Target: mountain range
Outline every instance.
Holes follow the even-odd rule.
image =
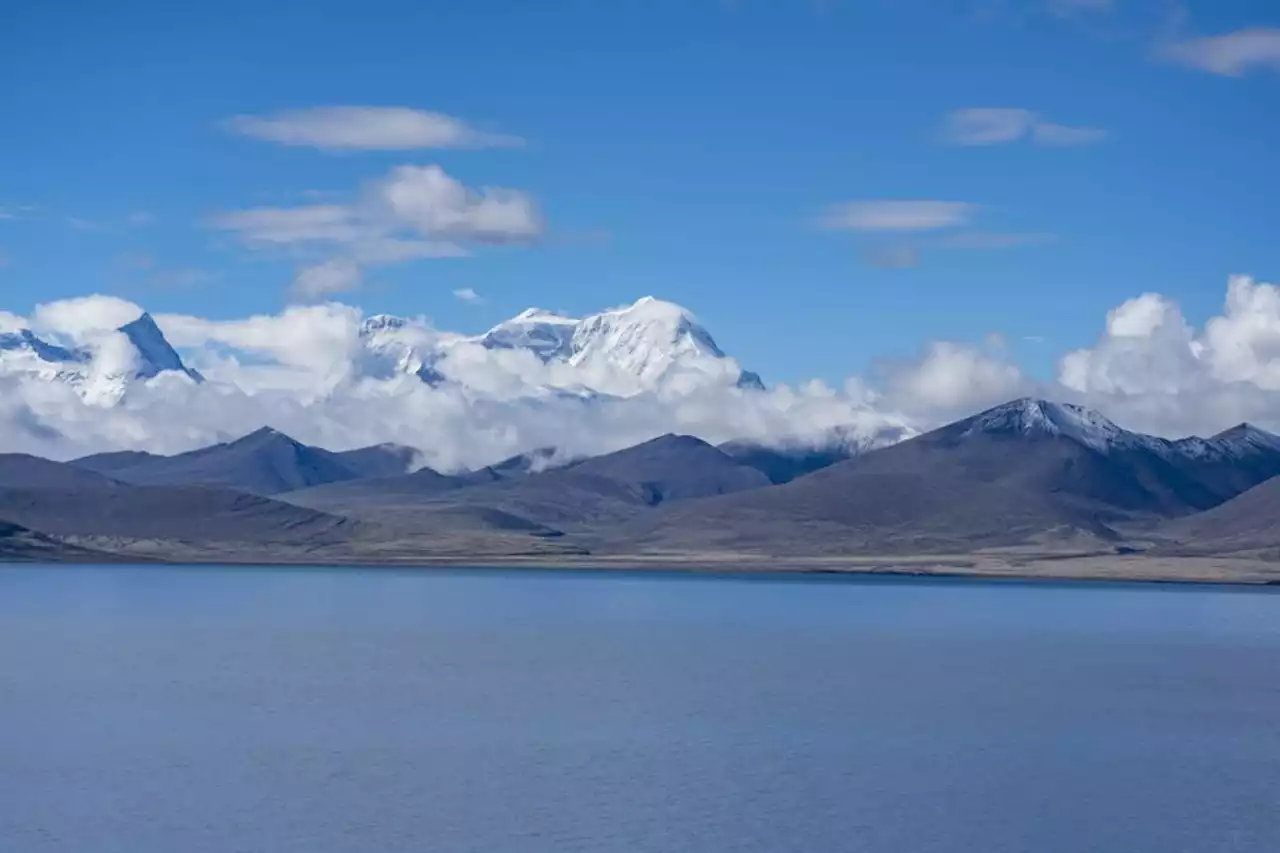
[[[1208,438],[1164,439],[1124,430],[1090,409],[1035,399],[1019,399],[887,447],[856,452],[840,447],[770,447],[733,442],[717,447],[691,436],[665,435],[604,456],[571,460],[546,447],[475,470],[444,473],[420,466],[414,450],[386,445],[341,453],[308,446],[266,427],[240,439],[173,456],[138,453],[101,454],[63,463],[15,454],[0,456],[0,558],[84,559],[94,554],[119,559],[392,562],[477,559],[724,561],[844,560],[956,554],[1222,556],[1269,560],[1280,552],[1280,438],[1245,424]]]
[[[436,334],[420,321],[388,315],[366,317],[359,329],[359,374],[378,379],[408,374],[431,386],[450,384],[468,386],[468,378],[460,367],[468,346],[494,352],[529,353],[543,368],[536,382],[515,392],[516,396],[568,395],[585,399],[634,396],[680,383],[726,384],[751,391],[765,388],[758,374],[741,369],[686,308],[652,297],[645,297],[630,305],[579,318],[531,308],[477,336]],[[41,336],[28,327],[0,335],[0,375],[71,385],[88,401],[103,405],[117,404],[134,382],[147,382],[162,376],[178,376],[195,383],[206,382],[204,375],[187,365],[151,315],[146,313],[115,330],[123,346],[110,347],[111,336],[99,334],[87,344]]]

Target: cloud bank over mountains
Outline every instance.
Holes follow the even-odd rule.
[[[879,364],[836,385],[815,381],[794,385],[768,383],[768,365],[751,365],[766,381],[725,353],[690,311],[653,298],[579,319],[532,308],[478,336],[439,330],[425,317],[366,316],[356,307],[335,302],[286,308],[281,313],[221,321],[176,313],[138,324],[144,307],[114,297],[94,296],[39,305],[26,317],[0,312],[0,450],[33,452],[61,458],[114,448],[177,452],[272,426],[308,442],[340,450],[391,441],[421,450],[423,461],[442,470],[481,465],[530,449],[555,446],[570,454],[604,453],[671,431],[718,441],[739,438],[768,443],[877,445],[892,442],[1023,393],[1086,403],[1126,427],[1172,437],[1213,433],[1242,421],[1280,429],[1280,287],[1241,276],[1230,279],[1222,312],[1195,329],[1173,303],[1157,293],[1141,294],[1110,311],[1095,345],[1062,355],[1052,381],[1037,382],[1012,362],[997,339],[981,345],[938,341],[913,359]]]

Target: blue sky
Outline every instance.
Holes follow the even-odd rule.
[[[296,295],[299,270],[329,260],[325,246],[250,245],[242,231],[216,225],[239,210],[347,204],[398,166],[436,164],[468,187],[510,187],[538,206],[537,239],[470,241],[467,256],[362,265],[360,288],[332,296],[377,312],[430,315],[442,328],[477,331],[532,304],[581,314],[651,293],[689,306],[739,360],[776,380],[845,376],[881,359],[908,356],[932,340],[978,341],[999,332],[1032,374],[1049,375],[1057,354],[1094,341],[1111,307],[1148,290],[1178,301],[1192,323],[1218,312],[1231,272],[1274,279],[1280,262],[1275,211],[1280,179],[1280,5],[1262,0],[612,0],[421,2],[238,2],[184,3],[31,3],[6,11],[0,39],[0,112],[7,118],[0,139],[0,307],[22,314],[39,302],[97,292],[124,296],[153,310],[222,318],[277,311]],[[229,119],[345,105],[410,108],[453,117],[480,134],[517,136],[524,144],[383,150],[286,145],[249,134]],[[913,203],[886,231],[884,202]],[[482,303],[456,299],[461,289],[476,291]]]

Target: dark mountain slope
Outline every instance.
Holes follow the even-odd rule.
[[[851,551],[962,551],[1053,539],[1111,541],[1119,538],[1116,526],[1135,521],[1180,516],[1219,504],[1223,483],[1207,481],[1206,474],[1234,465],[1248,469],[1250,462],[1190,462],[1174,443],[1124,431],[1092,412],[1075,407],[1021,399],[888,448],[876,450],[773,488],[686,504],[640,519],[615,535],[614,548],[748,548],[780,553],[826,553]]]
[[[144,487],[120,485],[106,488],[0,488],[0,517],[44,534],[59,536],[90,536],[132,539],[171,539],[191,541],[278,542],[330,541],[354,535],[359,525],[351,521],[253,495],[209,487]]]
[[[0,454],[0,487],[79,489],[103,488],[117,485],[117,481],[105,475],[67,463],[56,462],[24,454]]]
[[[275,430],[264,428],[237,440],[169,457],[150,457],[132,465],[110,468],[113,477],[137,485],[197,485],[218,486],[264,495],[271,495],[319,484],[354,479],[360,475],[342,461],[338,454],[301,444]]]
[[[1278,548],[1280,544],[1280,478],[1272,478],[1218,506],[1197,514],[1169,521],[1159,527],[1156,532],[1186,550],[1206,553]]]
[[[738,462],[754,468],[765,474],[773,484],[782,484],[853,457],[854,453],[841,447],[815,448],[798,448],[772,447],[745,441],[732,441],[718,446],[720,450]]]
[[[373,446],[335,453],[334,458],[358,477],[382,477],[402,475],[410,472],[414,466],[419,455],[415,449],[397,444],[381,444]]]
[[[108,475],[153,461],[167,458],[162,456],[143,451],[118,451],[94,454],[73,460],[71,464],[83,469],[97,472]]]
[[[451,477],[425,469],[403,477],[369,479],[318,487],[281,496],[294,504],[373,519],[392,513],[403,524],[416,507],[444,504],[467,509],[473,515],[479,509],[495,510],[506,525],[517,524],[516,518],[537,528],[615,522],[659,504],[768,486],[770,481],[762,472],[736,461],[707,443],[692,437],[667,435],[634,447],[557,468],[535,472],[532,465],[516,462]]]

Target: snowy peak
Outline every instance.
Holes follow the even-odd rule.
[[[543,361],[568,358],[572,353],[571,346],[578,320],[536,308],[529,308],[513,318],[495,326],[479,339],[482,346],[491,349],[523,349],[531,351]]]
[[[1100,452],[1106,452],[1115,447],[1159,441],[1122,429],[1096,411],[1070,404],[1052,402],[1033,398],[1021,398],[983,412],[961,423],[965,428],[960,437],[979,433],[1010,436],[1066,438]]]
[[[585,318],[577,327],[573,335],[571,364],[578,367],[602,369],[609,367],[636,378],[646,385],[656,382],[673,369],[689,368],[713,374],[726,357],[709,333],[690,312],[678,305],[651,297],[645,297],[630,306],[607,311]]]
[[[127,337],[140,357],[135,378],[150,379],[165,371],[173,371],[183,373],[195,382],[199,383],[205,381],[202,375],[186,366],[179,355],[170,344],[151,315],[145,312],[136,320],[121,327],[117,330]]]
[[[1247,423],[1243,423],[1214,435],[1210,440],[1223,446],[1237,449],[1241,451],[1254,451],[1258,450],[1274,452],[1280,452],[1280,436],[1261,429]]]
[[[0,334],[0,351],[21,352],[48,363],[81,363],[88,360],[87,354],[82,351],[71,350],[39,339],[30,329],[21,329],[13,333]]]

